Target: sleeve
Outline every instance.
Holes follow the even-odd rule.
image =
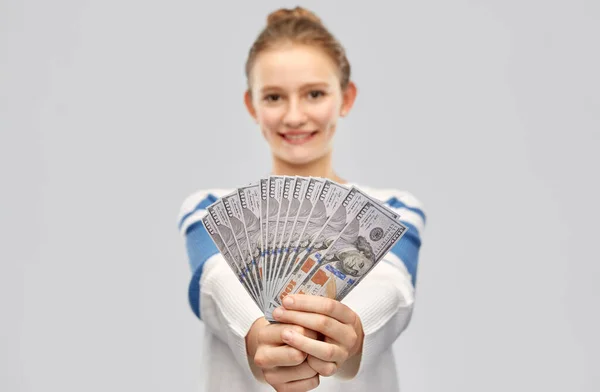
[[[378,358],[381,353],[389,348],[406,328],[411,318],[414,304],[417,267],[422,234],[426,218],[422,204],[412,194],[404,193],[397,197],[393,197],[385,201],[386,205],[399,214],[401,222],[408,227],[408,231],[401,239],[348,296],[344,299],[344,303],[356,312],[362,323],[364,334],[363,348],[359,366],[357,376],[368,370],[374,359]],[[352,377],[342,371],[335,374],[340,378],[347,378]]]
[[[188,294],[190,307],[198,319],[202,321],[208,330],[229,346],[241,368],[246,372],[249,377],[254,378],[247,358],[245,338],[254,321],[264,315],[240,283],[222,255],[217,249],[201,221],[205,214],[208,206],[218,200],[217,196],[213,193],[207,192],[199,192],[186,200],[183,204],[179,218],[179,230],[184,239],[192,275],[189,283]]]

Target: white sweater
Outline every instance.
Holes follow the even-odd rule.
[[[264,315],[245,290],[213,243],[200,221],[206,212],[206,207],[233,190],[221,189],[200,190],[187,198],[181,207],[179,218],[179,229],[185,240],[193,276],[189,288],[189,299],[192,310],[205,326],[202,370],[205,391],[274,391],[269,385],[257,381],[252,375],[246,354],[245,337],[254,321]],[[358,374],[352,380],[342,380],[335,375],[329,378],[323,377],[317,391],[399,391],[394,357],[391,346],[408,324],[412,314],[418,257],[425,220],[425,214],[421,203],[407,191],[375,189],[353,184],[372,196],[384,202],[401,216],[401,221],[410,228],[407,233],[342,302],[358,313],[365,333],[361,363]]]

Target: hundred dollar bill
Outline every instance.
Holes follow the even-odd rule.
[[[248,279],[257,293],[261,293],[261,286],[257,276],[256,267],[250,246],[249,245],[249,241],[244,221],[243,212],[239,195],[237,191],[235,191],[222,197],[223,203],[224,206],[229,219],[230,226],[239,247],[244,268],[247,273]],[[262,296],[257,300],[262,303]]]
[[[320,196],[320,192],[325,182],[325,179],[309,177],[307,188],[300,206],[300,210],[295,223],[291,235],[291,246],[287,255],[287,259],[284,260],[286,267],[286,271],[284,271],[284,281],[286,276],[292,271],[298,252],[302,250],[306,240],[306,229],[309,225],[312,214]]]
[[[351,187],[343,200],[321,229],[315,236],[308,249],[302,259],[290,264],[294,267],[280,286],[276,295],[272,297],[271,304],[267,308],[271,311],[276,307],[281,305],[281,301],[286,295],[297,292],[299,286],[307,275],[311,274],[316,267],[314,264],[309,264],[307,258],[310,256],[318,253],[323,254],[338,236],[343,229],[350,223],[367,203],[376,204],[380,206],[386,215],[395,220],[399,219],[399,215],[383,205],[380,201],[374,199],[363,191],[355,187]]]
[[[208,207],[207,208],[208,213],[213,220],[216,228],[232,257],[232,259],[236,268],[234,271],[242,276],[242,280],[248,292],[253,294],[252,295],[256,303],[260,303],[258,299],[259,296],[257,291],[251,283],[248,277],[248,272],[242,260],[242,257],[235,237],[231,228],[229,225],[229,220],[222,200],[222,198]]]
[[[284,176],[283,183],[283,191],[281,198],[279,210],[279,214],[277,218],[277,230],[275,236],[275,245],[273,249],[273,257],[271,271],[271,285],[269,288],[269,297],[277,284],[278,265],[277,264],[279,260],[284,242],[284,236],[286,232],[289,232],[289,228],[293,222],[289,223],[289,217],[290,207],[296,179],[295,177],[288,176]]]
[[[325,180],[311,177],[309,180],[306,193],[300,206],[300,210],[291,234],[293,245],[287,255],[288,259],[284,260],[284,265],[287,264],[287,270],[291,271],[293,267],[293,261],[296,257],[300,246],[305,241],[304,234],[311,215],[320,195],[320,192],[324,184]]]
[[[280,248],[277,253],[275,269],[275,281],[274,288],[278,287],[286,266],[285,262],[293,239],[296,238],[292,234],[298,217],[301,211],[300,207],[305,196],[310,178],[296,176],[292,187],[289,196],[290,201],[285,224],[283,230]]]
[[[303,241],[299,247],[297,256],[294,265],[300,263],[310,252],[313,246],[322,246],[325,237],[332,229],[337,231],[338,235],[342,227],[336,224],[336,222],[329,223],[329,220],[350,192],[349,188],[330,180],[325,180],[325,182],[310,217],[303,235]]]
[[[267,231],[267,216],[268,186],[268,179],[260,179],[259,181],[260,201],[260,220],[261,242],[261,252],[259,260],[259,270],[263,288],[266,287],[265,278],[265,263],[266,245],[267,241],[266,237]]]
[[[248,185],[238,188],[237,191],[240,201],[245,229],[247,234],[249,247],[251,252],[252,261],[255,265],[256,275],[261,291],[262,291],[262,285],[261,274],[259,270],[260,264],[259,265],[262,250],[261,227],[260,223],[261,201],[259,183],[252,183]]]
[[[324,253],[316,252],[311,254],[303,266],[302,270],[314,264],[317,268],[311,273],[305,276],[297,293],[323,296],[341,301],[372,269],[403,236],[409,229],[398,220],[391,217],[384,206],[369,201],[344,229],[331,245]]]
[[[229,250],[223,241],[221,236],[218,232],[215,225],[214,221],[210,215],[206,214],[201,220],[206,230],[215,244],[218,250],[222,255],[230,267],[234,272],[239,270]],[[237,276],[239,280],[243,283],[243,275],[238,272]]]
[[[262,309],[262,305],[258,302],[258,298],[249,290],[244,278],[244,274],[240,271],[227,246],[216,228],[216,224],[210,214],[206,214],[201,220],[205,228],[219,251],[223,256],[225,260],[242,285],[253,299],[258,307]]]
[[[280,254],[283,241],[283,236],[288,225],[288,214],[294,186],[295,182],[295,178],[290,176],[284,176],[281,199],[279,202],[280,206],[277,221],[277,226],[275,232],[274,244],[272,258],[270,285],[268,289],[268,296],[270,296],[276,283],[277,275],[277,262]]]
[[[285,180],[284,176],[269,176],[268,178],[267,221],[267,230],[266,239],[267,237],[265,264],[265,290],[268,296],[272,282],[274,266],[276,239],[281,208],[281,201],[283,194]]]
[[[337,186],[337,191],[330,195],[324,194],[323,198],[329,201],[329,210],[326,217],[326,223],[321,225],[318,231],[312,234],[309,239],[310,243],[298,256],[295,262],[296,272],[302,265],[312,251],[326,249],[360,209],[369,201],[375,204],[379,204],[383,206],[382,202],[366,194],[366,193],[355,187],[349,189],[338,184],[333,183]],[[399,219],[399,215],[390,209],[384,206],[384,211],[394,219]],[[340,195],[344,195],[341,200]]]

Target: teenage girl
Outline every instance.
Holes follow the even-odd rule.
[[[392,345],[409,323],[413,307],[418,256],[426,218],[421,203],[408,192],[392,189],[373,189],[347,181],[339,176],[332,167],[333,141],[339,119],[350,113],[358,91],[350,76],[350,66],[343,47],[312,12],[298,7],[278,10],[268,15],[267,24],[250,49],[246,69],[248,87],[244,95],[245,106],[272,150],[272,175],[307,176],[327,178],[348,186],[355,185],[395,210],[409,231],[342,302],[325,297],[302,295],[289,295],[273,315],[279,323],[270,324],[245,290],[211,240],[200,220],[206,213],[206,207],[233,190],[225,189],[201,190],[189,196],[182,205],[179,217],[179,228],[184,237],[193,274],[189,289],[189,298],[192,309],[205,326],[203,378],[206,391],[307,391],[317,388],[323,391],[398,391],[398,385]]]

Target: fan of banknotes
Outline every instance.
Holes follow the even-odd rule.
[[[279,306],[286,295],[297,293],[324,296],[341,301],[372,269],[403,236],[409,229],[399,221],[399,215],[355,186],[348,187],[327,179],[315,177],[287,176],[270,176],[255,183],[241,187],[219,199],[207,208],[208,212],[201,221],[217,247],[248,293],[263,312],[267,320],[273,321],[272,311]]]

